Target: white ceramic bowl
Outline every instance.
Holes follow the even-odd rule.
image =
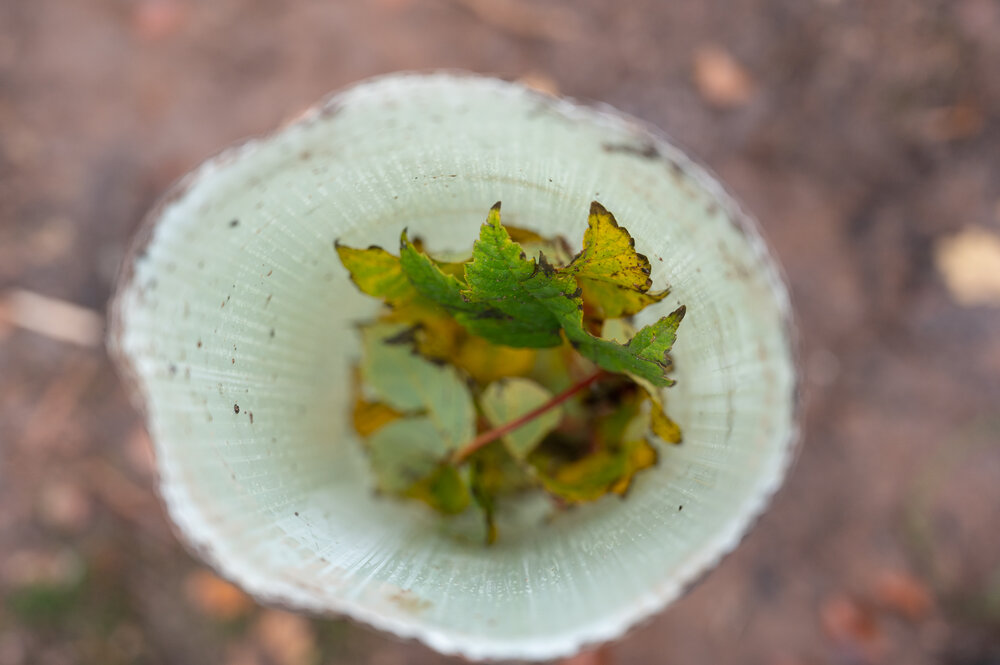
[[[717,182],[656,132],[609,108],[588,108],[497,80],[454,74],[401,74],[372,79],[334,95],[278,133],[229,149],[184,178],[151,214],[125,267],[113,306],[110,347],[144,409],[155,445],[164,503],[185,540],[208,562],[261,600],[317,612],[344,614],[400,636],[416,638],[441,651],[479,658],[549,659],[614,638],[672,601],[737,543],[779,485],[791,461],[797,431],[796,383],[787,292],[754,224]],[[670,413],[684,428],[684,444],[663,450],[659,467],[640,474],[627,500],[612,497],[555,515],[531,501],[517,503],[501,517],[501,540],[492,548],[481,545],[476,518],[442,519],[420,505],[373,496],[368,468],[348,419],[349,369],[359,352],[353,323],[370,315],[378,305],[351,286],[333,248],[335,238],[355,247],[378,243],[394,251],[403,226],[426,239],[432,251],[468,249],[493,202],[502,200],[504,221],[579,242],[594,198],[613,212],[651,261],[654,288],[673,287],[669,299],[641,314],[640,323],[648,323],[684,302],[688,310],[674,351],[677,385],[666,393]]]

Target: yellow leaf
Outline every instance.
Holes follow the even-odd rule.
[[[635,251],[633,239],[625,228],[620,227],[612,214],[595,201],[591,205],[583,249],[564,270],[575,275],[585,303],[602,319],[630,316],[663,299],[669,291],[651,292],[650,263],[645,256]]]
[[[568,503],[581,503],[595,500],[605,495],[620,479],[624,470],[622,462],[607,450],[560,467],[553,475],[542,475],[541,480],[546,490]]]
[[[387,323],[408,323],[413,325],[414,345],[419,354],[427,358],[448,363],[464,371],[481,386],[502,378],[528,374],[535,367],[536,349],[510,347],[493,344],[478,336],[470,334],[451,316],[436,308],[429,308],[417,303],[392,310],[384,314],[380,320]]]
[[[361,390],[361,375],[360,370],[356,365],[352,372],[353,398],[354,402],[352,410],[352,416],[354,428],[361,437],[367,437],[385,425],[401,417],[404,415],[381,402],[368,401],[364,397]]]
[[[624,495],[631,485],[635,474],[656,464],[658,459],[657,451],[644,439],[623,441],[617,449],[605,449],[560,467],[550,476],[540,476],[546,490],[568,503],[581,503],[595,500],[609,493]]]
[[[465,335],[451,361],[458,367],[465,371],[480,384],[484,385],[505,377],[521,376],[530,372],[534,366],[536,350],[528,348],[516,348],[493,344],[480,337],[472,335]]]
[[[360,436],[367,437],[385,425],[401,417],[402,414],[381,402],[368,402],[359,396],[355,402],[353,410],[353,426]]]
[[[513,241],[519,244],[543,244],[549,242],[546,238],[535,232],[530,230],[505,224],[504,226]]]
[[[578,284],[582,291],[581,295],[586,305],[590,306],[589,317],[601,319],[621,317],[634,315],[646,307],[660,301],[668,294],[668,290],[657,293],[646,293],[620,286],[609,282],[583,277],[578,277]]]
[[[479,384],[485,385],[501,378],[527,374],[534,366],[536,351],[532,349],[516,348],[493,344],[478,336],[469,334],[454,318],[441,312],[416,306],[407,306],[386,316],[385,321],[411,322],[415,324],[415,347],[420,354],[430,359],[444,361],[464,371]]]
[[[425,311],[411,313],[411,319],[418,322],[419,327],[416,333],[416,349],[421,355],[434,360],[442,360],[458,366],[454,361],[467,334],[460,324],[447,314]]]
[[[376,246],[365,249],[357,249],[335,244],[336,250],[343,264],[350,274],[352,280],[363,293],[383,299],[391,306],[396,307],[417,300],[419,295],[402,271],[399,258]]]
[[[668,443],[677,444],[682,443],[682,435],[679,425],[666,415],[660,402],[651,396],[651,427],[654,433],[664,441]]]
[[[654,466],[658,460],[657,450],[644,439],[637,439],[623,442],[623,454],[625,458],[626,472],[611,486],[610,490],[619,495],[623,496],[631,486],[635,474],[642,470]]]
[[[598,420],[593,430],[590,450],[584,455],[575,459],[560,459],[558,454],[544,444],[529,459],[545,489],[551,494],[568,503],[581,503],[595,500],[611,492],[621,495],[628,490],[636,473],[657,463],[658,455],[656,450],[643,436],[648,430],[649,415],[640,411],[641,394],[637,391],[634,396],[608,415]]]
[[[682,434],[679,425],[666,414],[661,392],[653,385],[640,377],[629,375],[632,380],[639,385],[650,403],[650,421],[649,425],[655,435],[667,443],[678,444],[682,442]]]

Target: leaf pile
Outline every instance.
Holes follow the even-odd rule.
[[[635,250],[633,237],[596,201],[591,206],[582,250],[570,258],[566,242],[501,224],[500,202],[493,206],[466,262],[436,260],[403,230],[398,258],[378,246],[356,249],[337,244],[336,249],[354,284],[364,293],[382,300],[386,307],[375,320],[362,324],[363,355],[355,376],[354,427],[364,440],[380,492],[418,499],[444,514],[457,514],[476,504],[485,515],[490,543],[496,538],[495,513],[499,497],[540,487],[562,506],[591,501],[610,493],[625,495],[636,473],[658,462],[652,436],[672,444],[681,442],[680,428],[664,412],[660,389],[672,385],[670,352],[685,310],[683,306],[650,325],[635,331],[629,317],[667,297],[669,291],[651,292],[650,261]]]

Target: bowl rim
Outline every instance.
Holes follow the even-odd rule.
[[[741,519],[705,542],[704,555],[686,579],[650,590],[643,602],[634,603],[630,612],[607,615],[599,631],[588,634],[568,633],[553,638],[542,648],[494,642],[471,649],[468,639],[450,637],[446,631],[416,622],[405,623],[388,619],[355,603],[342,603],[339,607],[317,608],[280,593],[253,591],[254,584],[221,559],[210,543],[201,542],[181,524],[191,524],[178,516],[178,506],[165,493],[158,450],[153,445],[156,496],[168,517],[170,528],[184,547],[221,577],[236,584],[264,605],[321,616],[343,618],[367,625],[406,640],[416,640],[442,653],[479,661],[518,659],[537,661],[562,658],[624,638],[641,627],[690,590],[734,550],[758,522],[786,480],[800,453],[805,394],[802,382],[801,341],[792,308],[786,273],[774,256],[758,221],[734,198],[711,170],[682,150],[676,141],[656,126],[602,102],[550,95],[519,83],[462,70],[434,69],[393,72],[366,78],[330,92],[298,114],[273,129],[230,144],[174,181],[135,227],[114,282],[115,287],[108,306],[107,350],[125,390],[148,430],[148,393],[123,342],[127,294],[133,287],[136,263],[143,258],[165,213],[199,183],[229,164],[251,158],[256,149],[290,131],[333,117],[358,90],[374,89],[406,79],[437,80],[450,79],[453,83],[492,86],[503,93],[517,91],[571,120],[626,128],[637,143],[615,147],[643,159],[659,159],[693,179],[715,199],[750,246],[768,281],[788,344],[791,401],[788,433],[781,445],[782,459],[770,483],[761,487]]]

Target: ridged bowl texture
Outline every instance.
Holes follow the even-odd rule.
[[[337,93],[279,132],[232,148],[190,173],[149,216],[123,272],[112,310],[111,349],[143,409],[155,447],[164,503],[183,538],[210,564],[262,600],[315,612],[341,614],[471,659],[550,659],[617,637],[667,604],[736,545],[778,487],[791,461],[796,435],[796,379],[787,289],[754,224],[716,181],[655,131],[611,109],[582,106],[493,79],[454,74],[402,74],[373,79]],[[360,355],[355,323],[371,316],[379,304],[353,288],[334,251],[334,240],[353,246],[381,245],[395,253],[401,229],[425,239],[430,252],[468,250],[491,204],[501,200],[504,222],[580,242],[592,199],[611,210],[651,261],[654,288],[672,287],[669,298],[641,313],[639,324],[649,323],[683,303],[688,308],[674,352],[676,386],[665,392],[669,412],[684,430],[684,444],[662,448],[658,466],[640,474],[630,494],[555,513],[546,501],[514,501],[500,517],[500,542],[486,548],[477,516],[444,519],[421,505],[375,496],[366,460],[349,421],[350,369]]]

